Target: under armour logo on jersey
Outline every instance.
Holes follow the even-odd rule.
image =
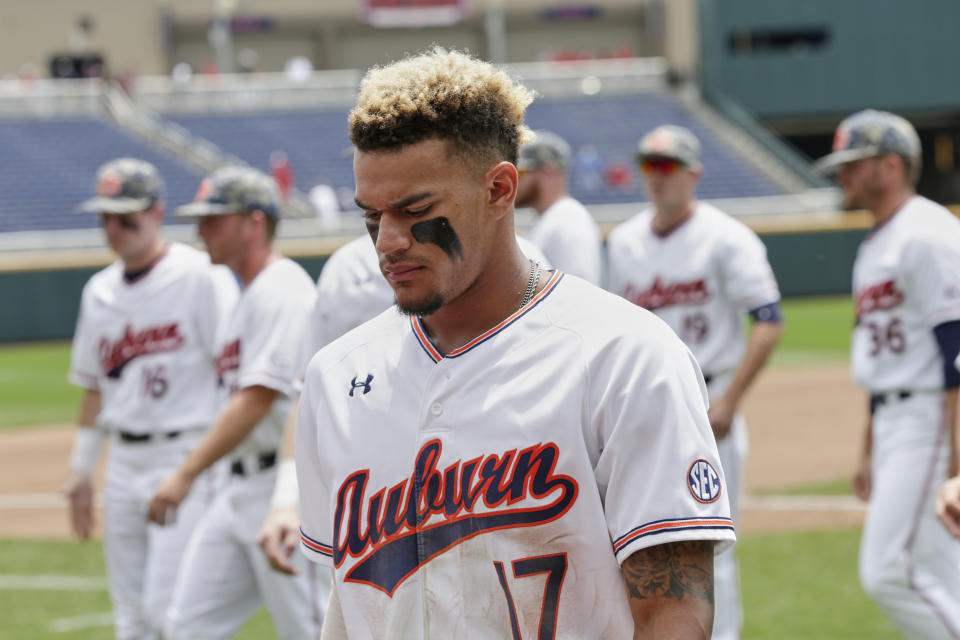
[[[363,389],[363,395],[371,391],[371,383],[374,378],[373,374],[368,374],[365,381],[358,382],[357,375],[352,379],[351,386],[349,393],[350,398],[354,396],[354,392],[358,389]]]

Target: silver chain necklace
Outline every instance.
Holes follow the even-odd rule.
[[[521,308],[527,305],[531,300],[539,284],[541,269],[540,262],[529,261],[531,262],[531,267],[527,285],[520,305]]]

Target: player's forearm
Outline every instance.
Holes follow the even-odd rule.
[[[281,459],[294,459],[294,451],[296,420],[299,404],[299,394],[291,403],[290,411],[284,429],[283,440],[280,455]]]
[[[944,420],[949,434],[950,458],[948,468],[949,475],[956,475],[960,470],[960,441],[960,424],[958,424],[958,417],[960,417],[957,404],[960,399],[960,394],[957,387],[945,390],[943,402]]]
[[[232,396],[202,440],[183,462],[180,468],[183,473],[192,478],[196,477],[234,449],[248,436],[256,425],[267,413],[279,393],[275,390],[259,386],[243,388]]]
[[[106,434],[101,430],[94,426],[101,409],[101,397],[98,390],[86,390],[82,398],[78,414],[78,428],[75,434],[73,445],[68,463],[68,467],[74,479],[89,478],[99,457]]]
[[[868,413],[863,439],[862,455],[865,457],[871,456],[872,452],[872,415]]]
[[[101,410],[101,396],[99,390],[93,390],[87,389],[81,400],[80,407],[78,413],[77,424],[83,427],[93,426]]]
[[[736,371],[726,394],[733,406],[737,405],[769,358],[779,340],[783,330],[783,325],[779,323],[767,322],[756,322],[751,329],[744,357]]]

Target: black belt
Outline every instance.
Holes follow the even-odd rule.
[[[277,463],[277,451],[271,451],[258,454],[256,457],[255,468],[248,468],[243,459],[237,459],[232,462],[230,470],[233,475],[245,476],[274,467]]]
[[[913,392],[908,390],[901,390],[884,393],[876,393],[870,395],[870,410],[871,414],[874,413],[877,408],[886,404],[894,400],[904,400],[910,398],[913,394]]]
[[[118,434],[121,441],[129,443],[146,443],[156,439],[164,439],[171,440],[180,436],[182,431],[171,431],[163,433],[137,433],[120,430]]]

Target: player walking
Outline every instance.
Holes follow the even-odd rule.
[[[860,548],[860,582],[894,623],[908,638],[960,638],[960,548],[934,518],[934,492],[947,474],[948,463],[956,467],[956,443],[950,443],[956,419],[957,389],[960,377],[953,364],[960,348],[960,224],[946,209],[914,193],[922,158],[919,138],[911,123],[888,112],[865,110],[843,120],[836,131],[833,152],[818,163],[824,171],[836,171],[843,189],[845,206],[868,208],[877,224],[859,248],[853,272],[853,292],[858,320],[852,338],[852,372],[858,384],[868,392],[870,413],[860,465],[853,482],[856,494],[870,503]]]
[[[303,372],[308,362],[320,349],[347,332],[386,310],[394,304],[393,289],[381,273],[376,249],[368,236],[362,236],[351,241],[334,252],[325,264],[317,282],[317,297],[301,351],[303,367],[298,387],[302,387]],[[273,568],[289,573],[297,573],[297,568],[289,559],[299,544],[298,494],[293,457],[292,426],[288,424],[284,459],[281,463],[270,511],[263,525],[258,541]],[[518,236],[517,241],[525,256],[549,269],[549,263],[536,246]]]
[[[148,510],[151,521],[164,523],[190,493],[196,476],[225,456],[230,464],[230,481],[208,508],[187,549],[165,626],[166,638],[229,638],[262,603],[268,606],[279,638],[315,638],[320,616],[312,584],[319,577],[308,571],[294,578],[271,570],[256,544],[256,535],[267,512],[276,477],[276,463],[297,369],[298,352],[316,293],[311,279],[300,266],[276,253],[271,246],[279,217],[279,198],[272,180],[254,169],[230,167],[216,171],[202,183],[195,202],[178,209],[177,216],[199,218],[198,231],[214,263],[229,265],[243,285],[239,301],[220,332],[217,376],[226,401],[208,434],[158,488]]]
[[[73,529],[82,539],[90,536],[94,525],[91,476],[104,439],[112,441],[106,471],[104,546],[117,638],[155,638],[159,635],[184,547],[211,494],[212,483],[206,475],[198,476],[196,491],[182,504],[177,522],[166,528],[149,524],[143,514],[157,484],[180,463],[215,416],[217,405],[214,362],[216,326],[236,299],[237,285],[226,269],[211,267],[207,255],[184,245],[164,242],[160,232],[164,211],[162,182],[154,166],[138,159],[122,158],[104,164],[97,173],[97,196],[83,204],[84,211],[99,214],[108,245],[120,259],[94,275],[84,287],[73,345],[69,379],[84,389],[78,428],[70,461],[71,479],[67,490]]]
[[[648,133],[640,142],[637,157],[652,206],[613,230],[608,240],[610,290],[653,312],[668,323],[693,352],[703,372],[710,399],[709,417],[725,472],[733,516],[736,521],[742,474],[748,449],[745,419],[738,411],[740,401],[773,350],[782,331],[778,288],[761,241],[749,228],[713,206],[695,200],[694,191],[702,172],[699,141],[689,130],[667,124]],[[732,550],[715,558],[716,610],[714,639],[739,638],[741,618],[736,560]],[[747,314],[754,320],[748,338],[744,331]]]
[[[515,165],[529,92],[489,65],[462,54],[437,50],[368,72],[350,119],[358,202],[401,313],[392,308],[323,348],[308,366],[297,424],[296,452],[301,501],[302,547],[311,558],[335,569],[334,590],[323,633],[339,638],[484,638],[499,637],[620,638],[635,637],[707,638],[712,623],[712,553],[734,540],[721,468],[706,417],[706,397],[694,359],[668,328],[651,315],[575,277],[542,270],[523,255],[514,239],[513,206],[518,180]]]
[[[536,131],[533,140],[521,146],[517,167],[520,174],[515,207],[533,207],[538,215],[537,221],[527,234],[527,238],[538,247],[554,266],[595,284],[600,284],[602,266],[600,233],[592,216],[582,204],[568,194],[568,176],[572,155],[569,145],[557,135],[546,131]]]

